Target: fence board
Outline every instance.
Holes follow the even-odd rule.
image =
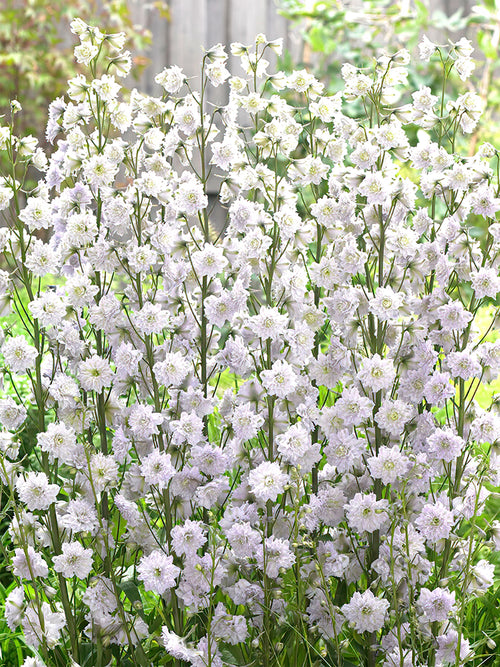
[[[168,38],[166,59],[168,64],[176,64],[182,67],[188,77],[198,77],[203,46],[207,47],[207,0],[169,0],[171,20],[168,24]]]

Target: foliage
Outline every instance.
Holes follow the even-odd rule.
[[[103,2],[95,0],[53,0],[49,3],[45,0],[3,0],[0,7],[0,75],[2,82],[0,90],[0,114],[8,117],[10,113],[10,101],[17,98],[24,110],[18,130],[22,134],[32,134],[42,141],[44,135],[39,132],[46,125],[46,108],[53,98],[64,93],[67,80],[75,73],[73,46],[69,41],[64,27],[75,17],[97,21],[104,29],[126,32],[127,46],[137,52],[143,51],[150,43],[151,37],[148,31],[133,24],[127,0],[114,0]],[[135,72],[137,76],[147,62],[144,58],[136,57]],[[164,12],[163,3],[158,3],[158,9]]]
[[[500,34],[500,3],[496,0],[481,1],[467,16],[460,7],[451,16],[428,0],[395,1],[389,0],[365,0],[358,6],[331,0],[280,0],[279,5],[283,14],[293,21],[305,40],[304,61],[332,91],[338,90],[340,66],[346,61],[358,66],[383,52],[391,53],[406,47],[413,56],[408,68],[409,85],[416,88],[425,83],[438,95],[442,81],[439,61],[424,63],[415,57],[417,44],[424,33],[442,44],[463,34],[471,38],[479,51],[471,81],[485,103],[486,111],[481,128],[481,136],[475,136],[470,144],[472,152],[477,140],[498,141],[497,122],[500,111],[500,89],[497,83],[499,71],[498,50]],[[453,74],[448,90],[451,97],[461,88],[460,76]],[[294,65],[285,59],[289,67]]]

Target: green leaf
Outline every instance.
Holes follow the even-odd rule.
[[[147,621],[143,608],[143,602],[137,585],[133,580],[128,580],[118,584],[118,588],[124,593],[127,598],[132,604],[135,609],[138,610],[143,620]]]
[[[495,47],[492,43],[490,35],[484,31],[479,31],[477,35],[477,39],[478,45],[481,51],[482,51],[486,58],[492,60],[496,58],[497,52]]]

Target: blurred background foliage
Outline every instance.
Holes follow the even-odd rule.
[[[74,37],[69,31],[69,22],[77,17],[108,32],[125,32],[127,39],[126,45],[133,55],[133,74],[137,79],[148,63],[148,59],[140,54],[151,44],[151,32],[133,23],[130,2],[125,0],[0,0],[0,114],[6,116],[10,114],[10,100],[17,99],[21,104],[24,112],[16,117],[16,128],[19,135],[34,134],[43,146],[48,104],[56,97],[65,93],[67,80],[81,71],[73,56]],[[150,3],[151,9],[163,17],[168,18],[168,9],[164,1]]]
[[[464,85],[478,92],[487,105],[485,115],[469,146],[469,151],[473,154],[478,140],[497,143],[500,138],[500,65],[499,52],[500,30],[500,0],[486,0],[467,11],[464,4],[450,14],[445,13],[446,3],[442,0],[433,1],[427,0],[365,0],[346,2],[338,0],[278,0],[281,13],[292,21],[295,30],[299,30],[304,42],[303,63],[293,63],[290,57],[284,59],[283,64],[286,71],[301,64],[312,68],[332,93],[344,86],[340,74],[341,65],[346,62],[364,67],[370,59],[384,52],[391,54],[406,47],[413,56],[409,66],[408,90],[414,90],[421,85],[428,85],[438,95],[442,84],[442,69],[439,61],[421,62],[417,55],[417,46],[424,33],[437,44],[446,45],[449,38],[455,41],[464,35],[471,40],[475,48],[476,70],[466,85],[454,73],[449,83],[448,97],[453,98],[464,92]]]

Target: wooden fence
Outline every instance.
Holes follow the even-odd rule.
[[[159,93],[153,74],[161,70],[164,66],[175,64],[183,68],[184,72],[191,77],[199,75],[202,47],[207,48],[219,42],[229,47],[231,42],[252,43],[257,33],[263,33],[271,38],[284,37],[284,46],[295,56],[300,57],[302,49],[302,41],[298,32],[293,30],[289,21],[278,13],[278,7],[275,0],[168,0],[170,20],[158,18],[158,12],[142,0],[130,0],[130,5],[135,22],[149,29],[152,34],[152,45],[147,55],[152,61],[145,74],[142,89],[150,94]],[[232,74],[238,74],[235,61],[231,57],[228,66]]]
[[[155,95],[161,93],[161,88],[154,81],[154,76],[166,66],[174,64],[180,66],[188,77],[199,77],[202,50],[220,42],[228,47],[233,41],[251,45],[258,33],[264,33],[270,38],[284,37],[284,47],[290,51],[295,60],[301,58],[303,43],[298,31],[294,31],[290,22],[279,14],[275,0],[168,0],[169,20],[159,18],[157,11],[142,0],[129,0],[133,18],[136,23],[150,30],[152,34],[152,44],[146,55],[152,62],[145,71],[138,86],[142,92]],[[217,201],[216,196],[220,183],[216,177],[208,182],[208,189],[212,226],[219,230],[225,221],[226,211]],[[226,102],[222,88],[208,87],[209,101],[216,104],[222,104]],[[242,74],[236,58],[229,56],[228,69],[235,75]],[[197,88],[195,80],[192,87]]]

